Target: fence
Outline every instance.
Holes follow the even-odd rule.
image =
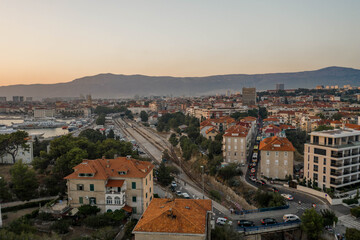
[[[272,211],[286,209],[290,208],[289,207],[288,203],[287,205],[280,206],[276,207],[264,208],[254,209],[248,210],[236,211],[235,209],[234,213],[240,215],[255,213],[261,212]]]
[[[267,225],[256,226],[248,227],[238,227],[238,231],[241,232],[245,232],[243,233],[250,232],[248,233],[252,232],[266,230],[272,229],[276,228],[276,230],[283,229],[285,229],[291,226],[295,226],[293,227],[300,225],[301,221],[299,220],[295,221],[287,222],[273,224]]]

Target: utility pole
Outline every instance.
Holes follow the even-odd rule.
[[[202,185],[203,199],[205,199],[204,196],[204,166],[200,166],[202,169]]]

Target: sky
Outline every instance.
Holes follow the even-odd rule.
[[[360,0],[304,0],[300,1],[276,0],[128,0],[0,0],[0,85],[68,82],[81,77],[95,75],[101,73],[182,76],[204,76],[221,74],[289,72],[319,69],[330,66],[338,66],[360,68]]]

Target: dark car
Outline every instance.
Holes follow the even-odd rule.
[[[279,190],[277,188],[273,187],[272,190],[274,192],[279,192]]]
[[[277,222],[275,219],[271,218],[263,218],[265,219],[261,219],[261,224],[263,225],[276,224]]]
[[[266,185],[266,182],[264,180],[260,180],[262,183],[262,185]]]
[[[254,222],[253,221],[245,220],[239,220],[238,222],[238,226],[241,227],[250,227],[255,226]]]

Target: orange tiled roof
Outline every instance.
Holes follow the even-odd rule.
[[[86,160],[74,167],[74,172],[63,179],[101,179],[105,180],[112,177],[134,178],[143,178],[147,176],[155,166],[149,162],[145,161],[140,161],[130,158],[122,157],[114,159],[106,159]],[[91,173],[95,175],[92,177],[79,177],[79,173]],[[119,175],[118,171],[119,172],[127,172],[123,175]]]
[[[274,118],[267,118],[263,120],[263,122],[272,121],[280,121],[278,119]]]
[[[345,127],[350,128],[356,130],[360,130],[360,125],[354,124],[345,124]]]
[[[108,180],[107,185],[106,183],[106,187],[122,187],[124,182],[124,180]]]
[[[273,137],[264,139],[264,140],[260,142],[259,150],[272,151],[295,151],[295,149],[292,144],[287,138],[283,138],[276,136]]]
[[[248,129],[240,125],[236,125],[226,130],[225,134],[222,136],[227,137],[246,137],[248,134]]]
[[[133,230],[135,232],[149,232],[182,233],[201,234],[205,234],[206,228],[206,213],[212,210],[212,204],[211,200],[195,199],[173,199],[175,200],[154,198]]]

